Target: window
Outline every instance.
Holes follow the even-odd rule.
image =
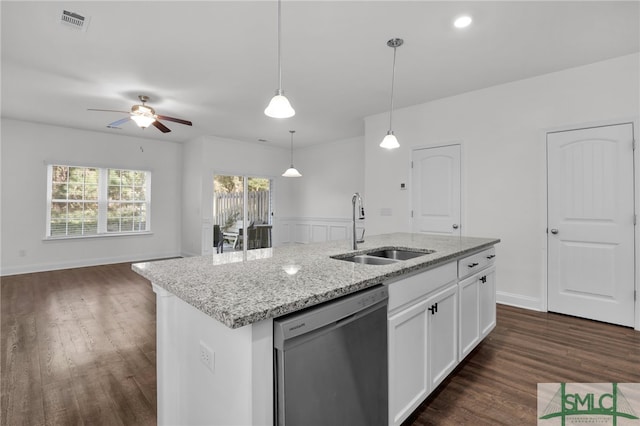
[[[48,165],[48,198],[47,237],[70,237],[144,232],[149,231],[150,184],[151,180],[150,172],[144,171],[57,165]]]
[[[147,223],[147,176],[147,172],[137,171],[108,169],[108,199],[107,232],[127,232],[146,231]]]
[[[50,231],[48,236],[87,235],[97,234],[98,212],[98,170],[94,168],[55,166],[50,166],[51,171],[50,188],[51,195],[50,212]]]

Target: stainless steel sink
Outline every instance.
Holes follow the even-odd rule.
[[[397,263],[397,260],[384,258],[382,257],[377,257],[365,255],[356,255],[342,258],[337,258],[340,260],[348,261],[356,263],[374,265],[386,265],[390,264]]]
[[[397,249],[387,249],[371,252],[366,253],[366,255],[371,256],[382,258],[398,260],[406,260],[411,259],[433,253],[433,250],[419,251],[415,250]]]
[[[369,265],[387,265],[411,259],[436,252],[433,250],[420,250],[402,249],[382,248],[380,249],[376,249],[360,254],[350,254],[331,256],[334,259]]]

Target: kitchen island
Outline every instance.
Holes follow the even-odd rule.
[[[369,236],[357,251],[351,250],[348,240],[247,251],[245,259],[242,252],[135,264],[132,269],[151,281],[157,296],[157,327],[158,421],[160,425],[179,424],[273,424],[273,318],[304,309],[375,285],[397,281],[407,276],[452,262],[495,245],[500,240],[491,238],[453,237],[400,233]],[[386,265],[365,265],[332,258],[349,253],[362,253],[383,247],[428,250],[434,252],[416,258]]]

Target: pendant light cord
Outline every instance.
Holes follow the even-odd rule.
[[[282,94],[282,77],[281,56],[281,0],[278,0],[278,94]]]
[[[291,166],[293,169],[293,134],[296,132],[291,130],[290,129],[291,137]]]
[[[389,131],[392,131],[392,122],[393,108],[394,88],[395,74],[396,52],[397,47],[393,47],[394,52],[393,59],[392,75],[391,94],[390,106],[389,123]]]

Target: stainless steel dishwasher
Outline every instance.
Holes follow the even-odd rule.
[[[388,421],[387,312],[387,286],[378,286],[315,307],[274,320],[275,425],[306,425],[311,426],[364,425],[369,426],[386,425]]]

